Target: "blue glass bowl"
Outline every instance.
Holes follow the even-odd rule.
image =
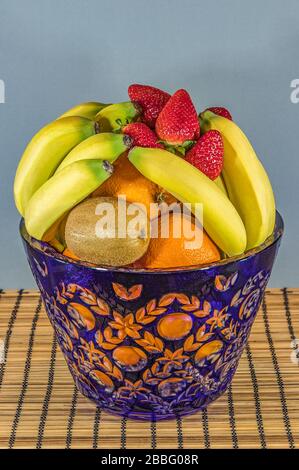
[[[223,394],[231,382],[246,343],[272,269],[283,231],[283,220],[277,212],[275,231],[264,244],[240,257],[227,259],[213,264],[168,270],[150,270],[101,267],[82,262],[76,262],[58,253],[46,244],[28,237],[22,220],[20,228],[25,249],[31,269],[41,293],[48,316],[56,333],[58,342],[77,387],[83,395],[108,412],[137,419],[167,419],[196,412]]]

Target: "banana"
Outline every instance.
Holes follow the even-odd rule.
[[[231,202],[217,185],[201,172],[193,166],[178,156],[165,150],[149,148],[134,147],[129,153],[129,159],[134,166],[146,177],[166,190],[183,202],[187,202],[192,204],[199,203],[203,203],[203,215],[204,227],[207,232],[220,249],[230,256],[242,254],[245,250],[246,246],[246,232],[242,221],[238,213]]]
[[[228,197],[228,195],[226,187],[222,176],[220,174],[214,181],[215,184],[221,189],[224,194]]]
[[[54,238],[55,239],[49,240],[49,243],[57,252],[62,253],[65,249],[66,248],[58,239]]]
[[[95,160],[80,160],[69,165],[46,181],[34,194],[29,202],[25,212],[25,223],[28,234],[37,239],[41,240],[51,226],[67,212],[84,199],[100,185],[110,177],[113,167],[108,162]]]
[[[101,110],[107,106],[109,106],[109,104],[105,104],[97,102],[86,102],[77,105],[73,107],[58,117],[57,119],[70,116],[79,116],[88,118],[94,120],[97,113]]]
[[[95,119],[98,123],[100,128],[100,132],[108,132],[115,131],[119,130],[123,126],[127,124],[137,118],[141,113],[141,108],[138,104],[134,102],[129,101],[110,105],[101,110],[96,116]]]
[[[55,121],[47,125],[38,132],[32,139],[25,150],[17,169],[14,184],[14,195],[16,205],[21,215],[24,215],[27,204],[34,193],[54,172],[63,159],[69,152],[69,151],[83,140],[96,133],[98,128],[97,123],[86,118],[76,116],[72,117],[66,117]]]
[[[122,134],[108,133],[101,133],[92,136],[83,141],[70,151],[70,152],[61,163],[57,170],[57,172],[74,161],[85,159],[92,159],[107,160],[111,162],[115,161],[120,155],[132,146],[132,140],[130,136]]]
[[[224,164],[222,172],[230,199],[238,211],[242,219],[246,229],[247,235],[247,249],[255,247],[261,244],[273,231],[275,223],[275,202],[271,184],[265,170],[246,136],[238,126],[233,122],[223,117],[215,115],[214,113],[207,111],[201,115],[201,128],[205,132],[211,129],[217,130],[221,133],[224,143]]]

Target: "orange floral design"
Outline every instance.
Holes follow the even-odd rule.
[[[97,314],[103,316],[108,316],[110,312],[110,309],[107,303],[101,298],[95,295],[93,292],[86,288],[80,288],[80,298],[84,303],[89,305],[92,311]]]
[[[95,347],[93,341],[90,341],[88,342],[82,338],[80,338],[81,345],[78,347],[83,350],[91,363],[95,360],[93,359],[98,359],[99,357],[103,357],[105,354],[100,350],[96,348]]]
[[[206,332],[206,324],[203,324],[197,331],[196,336],[192,335],[191,335],[185,340],[184,345],[184,351],[187,352],[193,352],[195,351],[211,338],[214,334],[213,332]]]
[[[74,353],[74,357],[77,361],[79,368],[85,372],[85,373],[89,373],[93,368],[94,367],[93,362],[91,362],[88,360],[86,360],[84,354],[82,350],[76,350]]]
[[[118,380],[122,380],[123,378],[121,371],[115,366],[112,363],[107,356],[103,356],[103,357],[97,359],[96,363],[97,367],[100,367],[105,373],[111,377],[115,378]]]
[[[80,328],[84,327],[85,328],[89,331],[93,329],[95,326],[95,320],[94,316],[88,308],[81,304],[76,302],[70,302],[67,307],[67,310],[73,321]]]
[[[72,351],[73,349],[73,344],[70,337],[68,335],[65,331],[61,326],[57,324],[56,327],[56,333],[66,351]]]
[[[207,334],[206,329],[206,324],[203,324],[197,331],[196,335],[196,339],[199,343],[203,343],[210,339],[213,335],[213,333],[209,332]]]
[[[142,380],[138,380],[134,383],[127,379],[124,381],[125,385],[120,387],[119,386],[118,392],[120,395],[124,395],[130,398],[137,398],[139,393],[148,393],[151,391],[143,386],[143,382]]]
[[[193,312],[193,315],[199,318],[203,318],[209,315],[211,311],[211,305],[209,301],[204,300],[202,307],[202,308],[197,310]]]
[[[95,392],[96,392],[96,389],[95,388],[90,381],[91,380],[88,380],[86,376],[81,373],[78,367],[74,362],[68,361],[67,360],[70,369],[72,373],[79,383],[85,384],[91,390]]]
[[[129,288],[127,288],[121,284],[117,283],[112,283],[112,286],[115,293],[118,297],[122,299],[127,301],[134,300],[140,297],[143,288],[142,284],[138,284],[134,285]]]
[[[236,272],[230,275],[231,276],[226,277],[223,275],[217,275],[215,278],[215,282],[214,280],[216,290],[223,292],[227,291],[228,289],[234,285],[238,277],[238,272]]]
[[[60,285],[60,291],[56,286],[55,292],[57,300],[62,304],[67,304],[69,300],[72,300],[75,294],[79,292],[79,297],[82,302],[89,306],[90,309],[95,313],[102,316],[108,316],[110,313],[110,309],[107,303],[101,298],[95,295],[90,289],[84,288],[77,284],[71,283],[66,286],[62,281]]]
[[[162,296],[159,302],[159,305],[160,307],[165,306],[169,306],[175,300],[176,300],[182,305],[190,305],[190,301],[188,296],[184,294],[180,293],[172,292],[173,293],[164,294],[166,295]]]
[[[184,351],[187,352],[193,352],[197,350],[200,346],[201,343],[200,342],[196,342],[195,339],[194,335],[192,334],[185,340],[184,345]]]
[[[227,327],[226,327],[221,330],[221,334],[225,337],[225,339],[229,341],[230,340],[234,339],[237,335],[237,329],[239,325],[238,322],[234,322],[234,320],[232,319]]]
[[[225,309],[220,310],[215,309],[213,313],[213,316],[206,321],[206,324],[211,325],[210,331],[212,331],[216,328],[221,328],[225,326],[225,320],[227,319],[228,315]]]
[[[160,315],[166,311],[166,307],[161,307],[161,306],[160,302],[157,306],[157,302],[154,298],[147,303],[145,307],[142,307],[136,311],[136,320],[143,325],[149,324],[150,323],[156,320],[156,317]]]
[[[180,348],[175,351],[174,352],[166,348],[164,352],[164,356],[163,357],[159,357],[156,362],[162,364],[163,366],[163,372],[167,372],[173,368],[181,368],[182,363],[186,362],[189,358],[188,356],[183,354],[183,348]]]
[[[141,346],[147,351],[153,353],[158,353],[163,351],[164,345],[163,341],[159,338],[156,337],[149,332],[145,332],[143,338],[138,340],[136,340],[136,343]]]
[[[108,393],[112,393],[115,387],[114,383],[108,375],[101,371],[96,369],[94,369],[90,371],[90,377],[101,386],[104,387],[106,392]]]
[[[218,360],[220,356],[220,351],[222,350],[223,346],[223,342],[219,340],[213,340],[209,342],[204,344],[197,352],[194,359],[196,364],[200,366],[204,364],[204,362],[208,359],[212,362],[214,362]]]
[[[192,408],[203,405],[201,394],[209,394],[218,390],[220,382],[230,379],[238,362],[241,350],[247,338],[252,322],[247,321],[255,312],[262,293],[261,286],[266,276],[261,272],[249,279],[236,293],[237,273],[214,277],[214,284],[199,285],[194,293],[185,293],[173,291],[153,297],[146,297],[152,285],[136,284],[130,287],[117,283],[111,283],[110,279],[88,281],[90,289],[74,283],[59,283],[52,296],[46,292],[44,297],[50,319],[57,330],[58,341],[65,355],[79,389],[98,403],[118,407],[129,412],[137,410],[170,413],[186,404]],[[137,299],[136,307],[128,302]],[[173,290],[178,283],[172,282]],[[185,283],[177,288],[183,290]]]
[[[114,321],[109,322],[110,327],[117,330],[117,334],[119,339],[123,340],[128,336],[132,338],[136,339],[140,338],[139,330],[142,329],[142,326],[135,322],[134,315],[130,313],[123,317],[119,312],[114,311],[113,313]]]
[[[100,328],[95,334],[95,338],[98,345],[102,348],[106,350],[112,350],[117,347],[116,346],[122,342],[122,339],[121,339],[117,337],[113,336],[113,332],[111,327],[110,326],[106,327],[102,335]]]

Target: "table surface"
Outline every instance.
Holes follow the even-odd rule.
[[[0,291],[0,337],[3,341],[2,356],[0,367],[0,448],[8,448],[210,448],[299,448],[299,289],[268,289],[254,325],[248,345],[244,352],[231,387],[226,394],[202,412],[180,419],[155,423],[136,421],[114,417],[98,409],[76,391],[62,354],[58,349],[54,336],[37,291]]]

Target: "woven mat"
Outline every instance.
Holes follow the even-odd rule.
[[[269,289],[253,328],[249,344],[243,355],[232,385],[226,394],[201,413],[178,420],[149,423],[117,418],[97,409],[76,391],[62,355],[58,349],[52,330],[41,303],[40,297],[36,291],[0,291],[0,340],[4,341],[0,354],[5,358],[0,365],[0,448],[8,448],[171,448],[299,448],[299,360],[295,360],[299,350],[299,289]]]

